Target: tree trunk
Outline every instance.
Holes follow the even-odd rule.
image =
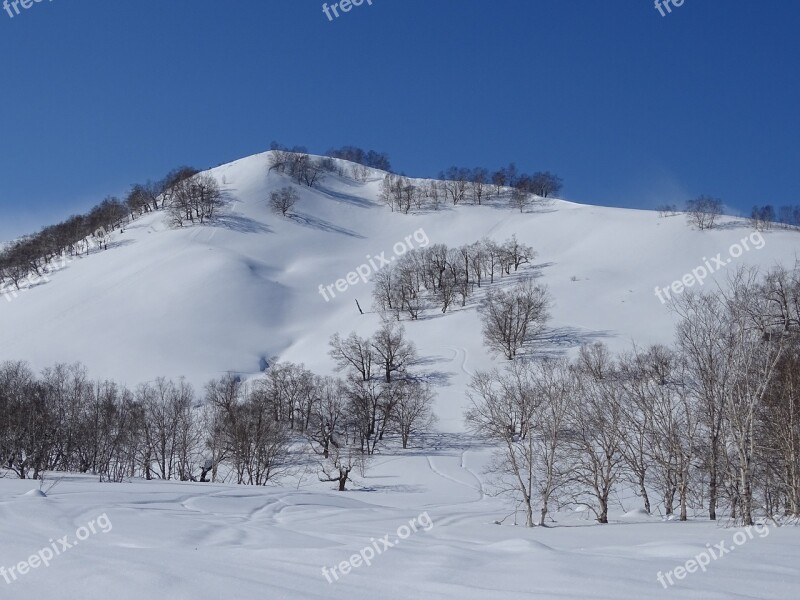
[[[608,524],[608,498],[606,494],[600,498],[600,512],[598,516],[597,521],[602,524]]]
[[[716,520],[716,511],[718,490],[717,489],[717,452],[716,448],[712,448],[712,462],[709,475],[710,475],[709,486],[709,517],[712,521]]]
[[[643,476],[639,477],[640,492],[642,496],[644,505],[644,509],[649,515],[651,512],[651,506],[648,493],[647,492],[645,484],[645,480]]]
[[[533,518],[533,511],[530,496],[526,495],[525,494],[524,498],[526,513],[526,527],[534,527]]]

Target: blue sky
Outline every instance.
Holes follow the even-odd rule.
[[[11,18],[0,10],[0,96],[5,115],[0,124],[0,238],[24,233],[89,207],[110,194],[123,194],[132,182],[158,177],[181,163],[204,168],[267,149],[272,139],[321,152],[334,145],[353,144],[388,152],[396,169],[411,175],[432,176],[451,164],[494,168],[513,160],[524,170],[552,170],[565,178],[564,196],[580,202],[646,208],[707,193],[719,196],[733,209],[748,210],[753,203],[797,203],[798,143],[800,103],[798,76],[800,4],[791,1],[689,0],[663,18],[650,0],[376,0],[329,22],[318,0],[45,0]]]

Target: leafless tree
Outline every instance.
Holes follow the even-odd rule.
[[[489,175],[487,169],[479,167],[471,170],[469,182],[469,189],[471,197],[474,203],[481,206],[483,200],[486,195],[487,189],[489,182]]]
[[[766,313],[768,300],[758,291],[756,270],[738,270],[725,293],[725,300],[732,332],[731,340],[734,344],[730,355],[735,383],[725,398],[724,409],[730,448],[733,452],[737,478],[741,519],[745,525],[753,525],[754,474],[761,450],[757,443],[757,424],[759,411],[764,402],[783,352],[786,339],[779,328],[776,335],[770,335],[773,331],[763,331],[754,325],[751,315]]]
[[[363,338],[352,332],[345,340],[338,333],[331,337],[329,344],[330,348],[329,353],[336,363],[339,370],[344,371],[349,370],[353,372],[363,381],[368,381],[373,378],[374,370],[377,365],[376,355],[371,340]]]
[[[722,200],[704,195],[701,196],[687,202],[686,210],[689,223],[696,226],[700,231],[713,228],[718,218],[722,213]]]
[[[343,492],[347,490],[347,484],[351,479],[351,474],[354,469],[364,470],[368,459],[360,449],[352,443],[335,436],[331,441],[330,450],[327,457],[320,461],[320,467],[319,480],[326,482],[336,482],[338,486],[338,491]]]
[[[315,382],[314,388],[315,398],[311,422],[307,434],[312,443],[312,448],[325,459],[330,458],[330,452],[335,442],[349,424],[348,403],[348,395],[345,383],[340,379],[329,377],[318,377]]]
[[[571,481],[574,486],[573,493],[574,501],[587,507],[595,514],[599,523],[608,523],[609,502],[612,492],[623,473],[624,461],[622,450],[622,437],[616,424],[621,421],[622,396],[617,374],[606,347],[600,344],[582,348],[575,370],[579,391],[570,407],[569,422],[569,450],[572,464]]]
[[[432,411],[433,402],[435,397],[431,386],[423,381],[412,379],[402,379],[394,381],[388,392],[394,396],[392,403],[393,408],[390,426],[400,434],[403,449],[407,449],[410,440],[413,436],[429,432],[437,419]]]
[[[530,191],[540,197],[545,198],[558,194],[561,190],[563,186],[563,182],[561,178],[549,172],[536,172],[530,179]]]
[[[276,213],[280,214],[285,217],[298,201],[299,197],[295,189],[291,187],[287,186],[271,193],[269,202],[271,210]]]
[[[447,196],[451,199],[453,205],[458,205],[465,199],[470,175],[469,169],[455,167],[452,167],[442,172],[439,177],[442,181],[442,184]]]
[[[722,472],[721,465],[725,402],[735,384],[734,357],[736,344],[734,330],[724,300],[715,293],[699,294],[688,292],[675,299],[672,306],[680,320],[676,329],[676,345],[685,363],[688,389],[698,400],[702,419],[702,431],[705,438],[703,462],[709,478],[709,490],[708,507],[710,520],[716,520]]]
[[[531,204],[532,199],[530,194],[526,189],[513,188],[509,203],[511,207],[515,209],[519,209],[520,213],[524,213],[525,209]]]
[[[545,286],[535,285],[531,279],[525,278],[508,290],[498,289],[489,289],[481,306],[484,339],[489,347],[496,352],[502,354],[509,360],[513,360],[526,343],[543,328],[549,318],[550,296]]]
[[[397,375],[402,376],[406,370],[417,358],[416,350],[413,343],[406,339],[405,331],[402,325],[386,321],[374,335],[370,343],[376,365],[385,383],[391,383]]]
[[[171,190],[171,198],[168,209],[172,224],[181,227],[188,221],[192,223],[198,222],[202,224],[213,217],[216,212],[223,204],[223,194],[215,179],[211,175],[200,174],[182,180],[175,184]]]
[[[534,417],[540,399],[532,392],[529,373],[522,366],[514,364],[506,375],[496,371],[476,373],[472,379],[468,393],[470,405],[465,415],[467,427],[473,433],[498,444],[498,449],[487,471],[494,473],[492,483],[500,493],[509,494],[520,502],[525,512],[525,525],[530,528],[534,526],[533,512],[536,471]]]

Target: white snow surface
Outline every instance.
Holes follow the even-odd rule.
[[[4,598],[42,597],[139,599],[374,598],[627,598],[782,599],[800,596],[800,536],[796,527],[772,527],[768,537],[752,539],[666,591],[655,576],[671,570],[740,530],[706,521],[700,513],[684,524],[642,514],[639,499],[621,492],[608,526],[596,525],[582,512],[556,514],[553,528],[514,527],[513,504],[488,494],[484,470],[491,450],[463,432],[466,387],[472,372],[505,364],[484,349],[475,299],[443,316],[435,307],[417,322],[403,321],[422,358],[420,367],[437,377],[439,429],[407,451],[388,450],[343,494],[307,474],[268,488],[143,481],[101,485],[94,476],[66,475],[42,497],[31,482],[0,478],[0,565],[8,569],[91,521],[106,514],[114,529],[97,533],[9,584],[0,577]],[[445,206],[438,212],[404,215],[391,212],[377,200],[381,173],[363,185],[345,177],[328,176],[317,189],[299,188],[301,199],[290,219],[269,213],[266,200],[271,191],[291,183],[283,176],[268,173],[268,154],[259,154],[211,170],[231,200],[214,224],[172,230],[161,213],[144,216],[113,236],[108,249],[76,260],[9,303],[0,296],[0,359],[24,359],[38,369],[60,362],[83,361],[94,377],[111,378],[131,386],[160,377],[186,377],[199,391],[207,380],[232,371],[252,378],[275,359],[299,362],[320,373],[333,372],[327,342],[334,332],[371,334],[381,319],[371,308],[370,284],[358,283],[328,302],[317,292],[383,251],[391,258],[394,245],[422,228],[429,242],[456,246],[490,236],[500,243],[514,234],[540,252],[527,271],[549,286],[555,300],[549,331],[534,351],[544,354],[571,353],[582,343],[600,340],[617,350],[672,340],[674,317],[653,294],[655,286],[666,287],[703,263],[753,232],[741,221],[725,218],[723,228],[701,232],[688,227],[684,216],[661,218],[654,212],[585,206],[558,200],[524,214],[499,206]],[[425,511],[434,522],[332,584],[321,574],[386,535],[397,540],[397,529]],[[707,289],[737,265],[793,264],[800,239],[797,232],[770,231],[762,250],[749,250],[706,282]],[[356,298],[368,314],[358,314]]]

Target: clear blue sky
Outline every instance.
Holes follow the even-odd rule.
[[[321,152],[335,145],[353,144],[388,152],[397,171],[427,177],[450,165],[497,167],[513,160],[524,170],[552,170],[565,178],[564,196],[580,202],[645,208],[706,193],[719,196],[732,208],[746,210],[754,203],[798,203],[800,88],[798,81],[800,3],[789,0],[689,0],[664,18],[649,0],[373,0],[329,23],[319,0],[43,0],[13,18],[0,11],[0,93],[4,115],[0,124],[0,238],[23,233],[87,208],[109,194],[123,194],[132,182],[158,177],[181,163],[204,168],[267,149],[271,139]]]

